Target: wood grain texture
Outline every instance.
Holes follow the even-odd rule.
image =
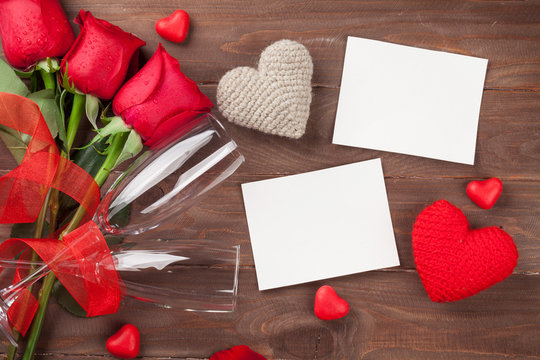
[[[201,85],[201,89],[214,101],[218,81],[225,72],[237,66],[256,66],[260,52],[274,41],[289,38],[306,44],[314,60],[313,99],[306,135],[297,141],[271,136],[223,122],[247,159],[245,164],[222,186],[182,216],[145,236],[220,240],[228,245],[241,244],[240,293],[237,312],[228,314],[201,314],[157,307],[127,299],[117,314],[89,319],[74,318],[53,302],[49,308],[36,359],[114,359],[105,351],[105,340],[127,321],[137,325],[141,332],[141,359],[208,359],[213,352],[244,343],[270,359],[482,359],[540,359],[540,108],[540,1],[436,1],[414,0],[382,1],[315,1],[295,0],[255,1],[119,0],[114,1],[60,0],[71,19],[82,7],[146,40],[142,58],[149,58],[160,41],[181,62],[182,70]],[[401,266],[259,293],[258,289],[240,183],[311,171],[374,158],[381,157]],[[349,35],[487,58],[489,62],[480,115],[475,167],[398,154],[331,145],[346,39]],[[411,229],[416,216],[425,206],[443,197],[462,209],[473,227],[499,226],[513,236],[520,255],[517,267],[508,279],[470,298],[450,304],[431,303],[416,273],[411,244]],[[323,322],[313,315],[314,293],[322,284],[330,284],[350,303],[351,313],[339,321]],[[504,191],[493,210],[480,210],[464,195],[467,182],[493,176],[503,179]],[[192,24],[186,42],[176,45],[159,38],[153,29],[156,20],[180,8],[189,12]],[[0,176],[16,165],[2,143],[0,147]],[[0,240],[9,237],[9,226],[0,224]],[[0,355],[8,345],[3,339]]]
[[[484,91],[477,138],[475,166],[447,162],[399,154],[343,146],[332,144],[332,139],[339,89],[314,88],[311,114],[305,135],[299,140],[267,135],[250,129],[240,127],[229,123],[215,110],[217,117],[223,120],[225,127],[238,144],[241,152],[245,154],[246,162],[238,171],[242,174],[280,175],[292,174],[320,169],[378,157],[382,158],[385,176],[392,177],[431,178],[478,178],[496,176],[505,179],[540,180],[540,92],[522,91],[500,91],[488,90]],[[17,165],[1,143],[0,162],[0,170],[8,170]],[[216,85],[202,86],[202,90],[214,101],[216,90]]]
[[[261,50],[274,41],[286,38],[300,41],[308,47],[314,58],[314,84],[335,87],[339,86],[347,35],[356,36],[408,45],[481,57],[489,59],[489,67],[486,82],[486,88],[501,88],[540,89],[540,26],[538,1],[433,1],[415,0],[385,1],[307,1],[257,0],[246,3],[240,0],[226,1],[215,0],[194,2],[185,0],[119,1],[63,0],[62,4],[71,20],[81,8],[92,11],[97,17],[102,17],[145,40],[148,44],[143,50],[148,58],[162,41],[170,53],[180,59],[185,72],[198,82],[217,82],[222,75],[232,67],[242,65],[252,66],[256,64]],[[177,9],[185,9],[191,16],[191,29],[186,40],[180,46],[159,38],[154,30],[155,20],[170,14]]]
[[[471,298],[452,304],[439,304],[429,301],[415,271],[378,271],[344,277],[329,281],[338,293],[349,301],[352,310],[344,319],[327,322],[317,319],[313,314],[313,295],[321,282],[262,292],[257,291],[254,269],[242,269],[240,273],[241,289],[237,312],[230,314],[199,314],[158,308],[130,300],[114,315],[89,319],[74,318],[53,304],[49,309],[48,319],[40,345],[41,359],[55,359],[58,353],[74,357],[79,354],[99,355],[108,358],[103,341],[125,322],[131,322],[141,330],[141,352],[146,358],[208,358],[213,352],[242,343],[248,344],[269,359],[500,359],[506,358],[538,359],[540,353],[538,317],[540,310],[540,295],[538,283],[534,276],[516,275]]]
[[[306,1],[258,0],[249,2],[212,0],[203,2],[158,0],[154,1],[129,1],[99,2],[85,0],[81,1],[63,1],[69,16],[73,17],[81,7],[90,10],[98,17],[103,17],[147,40],[145,55],[150,56],[160,41],[182,62],[184,70],[198,82],[217,82],[222,75],[232,67],[242,65],[252,66],[256,64],[261,50],[274,41],[286,38],[300,41],[308,47],[314,58],[314,84],[337,87],[340,83],[346,39],[349,35],[487,58],[490,62],[486,83],[487,88],[515,88],[540,89],[540,37],[539,6],[537,1],[424,1],[420,0],[382,1]],[[192,27],[187,40],[179,46],[160,39],[153,29],[156,20],[171,13],[178,8],[186,10],[190,15]]]
[[[489,226],[499,226],[513,236],[520,253],[520,258],[514,273],[540,273],[540,198],[540,186],[537,182],[514,180],[505,181],[503,193],[494,208],[488,211],[480,209],[469,200],[464,191],[469,179],[429,179],[385,178],[393,226],[402,269],[414,269],[411,240],[412,227],[416,217],[426,206],[439,199],[446,199],[462,209],[468,218],[472,228],[479,228]],[[217,239],[231,245],[241,244],[241,264],[254,266],[240,183],[262,180],[272,176],[250,175],[235,175],[221,186],[184,214],[157,229],[144,234],[144,238]],[[3,224],[0,228],[0,235],[5,239],[8,235],[9,226]]]

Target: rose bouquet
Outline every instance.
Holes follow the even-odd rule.
[[[43,324],[46,308],[53,289],[67,290],[89,317],[116,312],[125,283],[115,267],[123,268],[128,257],[133,268],[164,267],[179,260],[178,246],[143,244],[131,251],[124,251],[117,235],[135,235],[156,227],[187,207],[234,172],[243,161],[234,144],[211,113],[212,103],[199,89],[196,83],[183,74],[177,60],[168,54],[161,44],[145,65],[139,70],[139,50],[146,42],[82,9],[74,21],[80,26],[79,36],[75,36],[58,0],[1,0],[0,5],[0,33],[6,59],[11,66],[0,61],[0,135],[19,165],[0,179],[0,223],[16,223],[12,234],[27,226],[33,229],[33,239],[15,237],[0,244],[0,267],[14,269],[13,285],[0,291],[0,326],[12,339],[7,359],[15,359],[18,338],[29,331],[23,359],[31,359]],[[100,188],[119,163],[138,156],[136,160],[113,185],[100,204]],[[83,148],[73,148],[82,117],[87,117],[97,135]],[[32,287],[43,277],[38,301],[32,296]],[[177,183],[164,193],[162,184],[172,180]],[[112,112],[103,105],[112,99]],[[166,303],[166,295],[157,300]],[[204,296],[201,288],[197,300]],[[236,276],[232,288],[236,290]]]

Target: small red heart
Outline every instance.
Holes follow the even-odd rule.
[[[412,236],[413,252],[417,270],[425,289],[432,301],[439,302],[449,302],[459,300],[473,295],[501,281],[511,274],[517,263],[518,253],[512,238],[504,231],[496,227],[488,227],[480,229],[471,230],[467,219],[461,210],[445,200],[439,200],[426,208],[419,214],[413,227]]]
[[[114,356],[121,359],[130,359],[134,358],[138,355],[139,351],[140,341],[140,335],[138,329],[134,325],[130,324],[126,324],[116,333],[109,338],[106,343],[106,347],[109,352]]]
[[[250,349],[247,345],[240,345],[239,346],[235,346],[230,349],[228,349],[217,352],[211,356],[209,360],[266,360],[266,358]]]
[[[186,38],[188,31],[190,22],[188,14],[183,10],[177,10],[170,15],[164,18],[158,20],[155,25],[156,32],[163,38],[173,42],[180,43]]]
[[[317,290],[315,297],[315,301],[314,310],[315,314],[319,319],[326,320],[331,320],[338,319],[343,317],[347,314],[349,310],[349,306],[347,302],[338,296],[334,289],[330,286],[324,285]]]
[[[503,189],[503,185],[500,179],[496,178],[492,178],[482,181],[473,181],[468,184],[466,190],[467,194],[472,201],[480,207],[484,209],[488,209],[492,208],[498,199]]]

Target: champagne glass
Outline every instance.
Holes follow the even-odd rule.
[[[221,249],[215,241],[211,247],[202,240],[146,241],[141,237],[135,242],[126,241],[127,236],[140,234],[156,227],[185,211],[235,172],[244,160],[236,145],[213,114],[207,113],[173,132],[159,143],[139,156],[134,162],[113,184],[105,195],[92,220],[100,227],[101,232],[111,240],[112,235],[122,240],[111,247],[118,272],[124,281],[127,294],[145,301],[197,311],[234,311],[238,285],[238,247],[234,247],[232,256],[231,249]],[[15,346],[6,311],[17,297],[21,290],[34,283],[51,270],[44,264],[1,259],[4,267],[15,266],[37,268],[33,273],[15,284],[0,290],[0,328]],[[218,266],[209,260],[224,259],[227,266]],[[68,269],[76,263],[64,260],[63,268]],[[140,276],[144,280],[152,279],[153,285],[139,283]],[[96,273],[97,278],[105,285],[108,280]],[[126,210],[129,214],[129,220],[125,223]],[[186,246],[192,247],[188,257]],[[100,259],[93,259],[98,265]],[[127,258],[134,263],[126,263]],[[186,276],[190,272],[197,275]]]
[[[231,312],[235,310],[238,287],[239,259],[239,246],[225,246],[214,240],[176,240],[158,239],[153,241],[135,242],[125,242],[111,253],[115,269],[121,279],[120,284],[124,294],[135,299],[167,307],[172,307],[188,311],[211,312]],[[80,265],[77,260],[69,257],[67,250],[57,254],[49,265],[39,261],[0,258],[0,266],[5,269],[0,277],[5,280],[11,280],[9,270],[36,269],[31,274],[19,281],[0,290],[0,329],[7,337],[11,343],[16,344],[6,312],[22,291],[30,286],[50,272],[49,266],[55,269],[55,274],[64,273],[74,276],[72,269],[77,269]],[[95,254],[85,258],[85,264],[89,264],[95,270],[91,280],[101,286],[113,285],[106,272],[112,266],[102,254]]]
[[[154,228],[185,211],[210,191],[234,173],[244,161],[244,157],[239,153],[236,143],[231,139],[217,119],[208,112],[144,153],[117,179],[104,196],[93,220],[100,226],[104,233],[118,235],[135,235]],[[122,213],[128,209],[130,215],[128,223],[122,223]]]

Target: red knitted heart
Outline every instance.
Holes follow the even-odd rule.
[[[496,178],[492,178],[482,181],[473,181],[468,184],[466,190],[467,194],[472,201],[480,207],[484,209],[488,209],[492,208],[498,199],[503,189],[503,185],[500,179]]]
[[[466,217],[459,209],[445,200],[439,200],[426,208],[419,214],[413,227],[412,238],[413,249],[417,271],[430,298],[437,302],[449,302],[459,300],[475,294],[501,281],[511,274],[517,263],[518,253],[512,238],[504,231],[496,227],[489,227],[475,230],[471,230]]]
[[[186,37],[188,32],[190,20],[189,19],[189,15],[183,10],[177,10],[169,16],[161,19],[156,22],[155,27],[157,33],[162,37],[170,41],[178,43],[182,42]]]
[[[349,310],[349,306],[347,302],[339,296],[331,286],[325,285],[317,290],[315,297],[314,312],[316,316],[320,319],[325,320],[331,320],[338,319],[343,317],[347,314]]]
[[[140,342],[140,335],[138,329],[134,325],[130,324],[126,324],[116,333],[109,338],[106,343],[106,347],[109,352],[114,356],[121,359],[130,359],[134,358],[138,355]]]

